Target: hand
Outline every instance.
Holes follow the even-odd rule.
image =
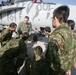
[[[66,73],[66,75],[71,75],[71,71],[69,69]]]

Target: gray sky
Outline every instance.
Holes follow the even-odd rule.
[[[43,0],[43,2],[49,2],[56,3],[67,4],[76,5],[76,0]],[[3,1],[7,1],[5,0],[0,0],[0,2]],[[41,0],[37,0],[39,1]]]

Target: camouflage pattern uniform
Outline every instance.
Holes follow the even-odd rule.
[[[25,24],[23,23],[25,22],[20,22],[17,29],[18,33],[20,34],[24,32],[28,32],[32,31],[32,27],[31,23]]]
[[[39,59],[34,57],[32,58],[27,59],[27,60],[25,64],[25,74],[28,75],[49,75],[48,69],[44,58],[42,56],[40,60],[35,60],[37,59]]]
[[[12,33],[9,28],[5,29],[4,29],[1,34],[0,37],[0,41],[2,46],[3,46],[11,39],[12,35]]]
[[[64,75],[64,74],[66,71],[71,69],[71,67],[73,67],[76,62],[76,37],[73,31],[70,30],[67,25],[60,25],[60,26],[56,28],[53,32],[53,34],[52,32],[49,38],[48,46],[48,50],[46,51],[48,51],[46,55],[47,62],[49,66],[53,71],[53,74],[51,75]]]
[[[0,49],[0,75],[18,75],[17,70],[18,69],[19,69],[21,65],[22,67],[23,61],[24,63],[25,56],[27,52],[27,47],[25,43],[24,44],[24,40],[20,39],[13,39],[9,41],[5,46]]]

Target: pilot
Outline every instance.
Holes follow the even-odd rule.
[[[37,1],[38,0],[33,0],[33,3],[36,3]],[[40,4],[41,3],[44,1],[40,0]]]
[[[72,20],[68,20],[67,23],[70,29],[73,30],[75,26],[75,22]]]
[[[15,31],[17,26],[16,23],[12,22],[9,26],[9,28],[4,29],[1,34],[0,39],[1,44],[2,48],[9,40],[11,40],[13,32]]]
[[[24,21],[20,22],[17,29],[18,34],[24,33],[25,32],[29,32],[29,34],[32,30],[32,25],[29,21],[29,17],[27,16],[25,16]]]

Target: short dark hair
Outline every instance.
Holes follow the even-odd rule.
[[[35,50],[38,55],[41,55],[42,53],[42,47],[41,46],[37,46],[36,48],[35,46]]]
[[[51,32],[51,28],[48,26],[46,26],[45,29],[45,31],[50,32]]]
[[[34,42],[38,41],[38,39],[36,35],[33,36],[33,41],[36,41]]]
[[[17,26],[17,24],[13,22],[11,23],[10,23],[9,27],[12,27],[13,28]]]
[[[55,18],[56,17],[59,21],[61,24],[62,22],[66,23],[69,16],[70,11],[69,13],[70,10],[68,6],[64,5],[65,6],[61,6],[55,9],[53,13],[53,18]]]
[[[22,38],[23,40],[27,40],[29,36],[29,33],[28,32],[24,32],[23,34],[22,32]]]
[[[27,18],[29,21],[29,17],[27,16],[24,17]]]
[[[72,20],[67,20],[68,27],[69,25],[71,28],[71,30],[73,30],[75,26],[75,22]]]

